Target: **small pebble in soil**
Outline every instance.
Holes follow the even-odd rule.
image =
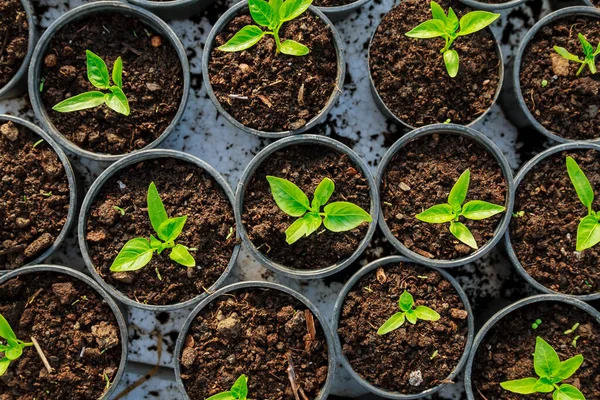
[[[420,370],[415,370],[417,371],[412,371],[409,375],[409,384],[416,387],[420,386],[423,382],[422,375]]]

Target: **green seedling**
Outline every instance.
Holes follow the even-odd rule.
[[[123,85],[122,79],[123,65],[121,57],[117,58],[114,64],[112,72],[112,78],[113,84],[111,85],[107,65],[100,57],[86,49],[87,65],[87,73],[88,79],[93,86],[99,89],[111,91],[108,93],[104,93],[100,91],[92,91],[83,93],[69,98],[55,105],[52,110],[63,113],[78,111],[97,107],[105,103],[111,109],[118,113],[128,116],[131,112],[127,98],[122,89]]]
[[[569,378],[578,370],[584,360],[583,355],[577,355],[565,361],[561,362],[557,353],[543,338],[537,336],[534,357],[534,369],[539,378],[530,377],[522,379],[507,381],[500,383],[501,387],[506,390],[515,393],[522,394],[545,393],[553,393],[553,400],[585,400],[583,394],[575,387],[569,384],[565,384],[559,385],[560,382]]]
[[[40,144],[44,142],[44,139],[40,139],[34,143],[32,147],[35,148],[40,145]]]
[[[327,204],[335,188],[334,182],[328,178],[324,178],[317,187],[311,204],[306,194],[295,184],[285,179],[267,175],[273,197],[278,207],[285,213],[293,217],[301,217],[288,227],[285,233],[287,243],[292,244],[303,237],[307,237],[318,229],[323,224],[329,230],[333,232],[347,231],[355,228],[364,222],[371,222],[372,218],[368,213],[358,206],[349,202],[335,202]],[[319,210],[324,206],[323,213]]]
[[[514,212],[513,211],[512,216],[516,218],[520,218],[524,216],[525,214],[525,212],[523,211],[516,211],[518,212]]]
[[[431,8],[433,19],[425,21],[405,34],[410,38],[427,39],[439,37],[443,37],[445,41],[445,45],[441,51],[448,74],[452,78],[457,76],[459,69],[459,56],[456,50],[451,49],[452,44],[458,37],[472,34],[485,28],[494,22],[501,15],[484,11],[473,11],[466,14],[459,20],[456,14],[452,8],[449,9],[447,14],[437,2],[431,1]]]
[[[564,330],[564,335],[568,335],[575,332],[578,328],[580,325],[580,323],[575,323],[571,328],[565,331]]]
[[[13,330],[8,322],[1,313],[0,315],[0,338],[4,339],[4,344],[0,343],[0,351],[4,356],[0,360],[0,377],[4,374],[8,368],[11,362],[17,360],[22,354],[25,347],[33,346],[33,343],[27,343],[17,338]]]
[[[113,206],[113,209],[118,212],[121,216],[124,216],[126,214],[126,210],[118,206]]]
[[[143,238],[135,238],[128,241],[120,251],[110,268],[111,271],[116,272],[134,271],[142,268],[150,262],[155,252],[159,254],[166,249],[172,249],[169,255],[170,259],[181,265],[188,267],[195,267],[195,261],[189,250],[195,250],[180,244],[176,244],[175,241],[181,233],[187,220],[187,216],[169,218],[154,182],[152,182],[149,187],[147,197],[148,213],[151,224],[158,237],[150,234],[150,240]]]
[[[416,324],[417,320],[432,321],[436,321],[440,319],[440,316],[437,312],[430,308],[422,305],[413,309],[414,305],[414,301],[413,297],[406,289],[399,298],[398,305],[401,311],[394,314],[378,329],[377,334],[380,335],[384,335],[401,327],[407,319],[412,324]]]
[[[588,215],[581,219],[577,230],[576,249],[579,252],[592,247],[600,241],[600,212],[593,211],[592,206],[594,199],[594,191],[588,179],[577,163],[572,157],[568,156],[566,159],[567,172],[581,202],[588,210]]]
[[[542,79],[541,85],[543,88],[547,86],[548,85],[548,81],[544,79],[543,81]]]
[[[237,52],[245,50],[253,46],[257,43],[266,35],[273,35],[276,45],[276,52],[294,56],[303,56],[310,52],[309,48],[298,42],[289,39],[282,42],[279,35],[280,29],[284,23],[292,20],[298,17],[308,9],[313,0],[269,0],[268,2],[263,0],[248,0],[249,8],[252,19],[259,25],[248,25],[239,30],[229,41],[219,47],[218,50],[229,52]],[[267,27],[266,31],[260,27]]]
[[[542,321],[541,319],[536,319],[536,320],[532,325],[532,329],[536,330],[541,325]]]
[[[448,197],[448,203],[435,205],[420,213],[415,216],[418,220],[428,223],[438,224],[450,222],[449,231],[459,240],[473,249],[478,249],[477,244],[471,232],[463,223],[459,222],[459,217],[462,216],[467,219],[474,220],[482,220],[488,218],[505,211],[505,207],[484,201],[478,200],[472,200],[463,205],[466,198],[469,187],[470,179],[470,172],[467,168],[461,175],[452,188]]]
[[[246,375],[243,374],[238,378],[229,391],[223,392],[210,397],[206,400],[247,400],[248,391],[247,384],[248,379]]]
[[[579,76],[584,69],[587,64],[589,69],[592,74],[596,74],[597,70],[596,66],[595,61],[596,56],[600,54],[600,44],[599,42],[595,52],[593,47],[586,39],[581,33],[578,33],[578,37],[583,49],[584,57],[582,61],[579,56],[573,54],[564,48],[559,46],[554,46],[554,50],[562,57],[570,61],[573,61],[582,64],[578,70],[575,76]]]

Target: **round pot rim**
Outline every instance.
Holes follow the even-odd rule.
[[[109,399],[116,389],[121,379],[124,375],[128,352],[128,331],[125,319],[118,305],[105,290],[92,279],[86,275],[76,270],[67,267],[50,264],[41,264],[24,267],[10,272],[0,277],[0,285],[18,276],[28,274],[35,274],[41,272],[48,272],[67,275],[80,281],[86,284],[98,293],[103,301],[109,306],[116,320],[120,330],[121,352],[121,357],[117,371],[109,390],[104,393],[101,399]]]
[[[302,127],[298,129],[278,132],[271,132],[259,130],[245,126],[225,110],[217,98],[212,87],[208,68],[215,39],[225,26],[236,16],[248,8],[248,3],[243,0],[229,8],[217,21],[208,35],[202,57],[202,76],[204,85],[211,100],[220,115],[237,128],[245,132],[261,137],[276,139],[298,134],[305,132],[319,124],[324,117],[331,111],[341,94],[341,87],[344,81],[346,70],[345,58],[342,39],[338,31],[326,15],[318,8],[314,6],[309,6],[308,11],[317,16],[331,30],[333,42],[336,51],[337,59],[337,67],[336,85],[324,107]]]
[[[209,295],[204,291],[193,298],[183,302],[166,305],[145,304],[134,301],[105,281],[98,273],[89,255],[86,236],[88,216],[89,211],[98,194],[108,180],[123,169],[143,161],[164,158],[173,158],[196,165],[201,168],[213,178],[224,192],[234,211],[234,196],[231,189],[223,177],[209,164],[193,155],[176,150],[164,149],[155,149],[136,152],[125,157],[110,166],[93,182],[86,195],[82,205],[78,220],[78,237],[79,247],[86,266],[92,276],[109,294],[128,306],[149,311],[172,311],[188,307],[194,306]],[[228,265],[218,279],[209,287],[208,292],[220,287],[229,275],[237,260],[241,246],[237,243],[232,252]],[[239,234],[236,228],[236,237],[239,238]]]
[[[23,266],[39,264],[57,250],[61,246],[74,223],[76,219],[76,215],[78,198],[77,184],[74,171],[68,158],[62,149],[46,132],[36,125],[24,119],[15,116],[0,114],[0,122],[5,121],[10,121],[26,128],[43,139],[52,149],[58,157],[65,171],[66,176],[69,189],[69,208],[67,214],[65,223],[52,245],[45,250],[31,262],[30,261]],[[24,266],[15,268],[19,269]]]
[[[600,142],[600,135],[593,139],[584,140],[578,139],[569,139],[558,135],[545,128],[533,115],[525,102],[521,86],[520,75],[523,56],[529,44],[541,28],[557,20],[574,15],[582,15],[595,18],[600,19],[600,9],[588,6],[573,6],[560,9],[551,13],[540,20],[529,30],[521,42],[515,56],[512,77],[514,84],[514,89],[516,94],[518,105],[525,115],[528,121],[536,130],[555,142],[562,143],[568,143],[580,141],[596,143]]]
[[[493,11],[498,10],[502,10],[515,7],[525,3],[528,0],[511,0],[501,3],[493,4],[480,1],[476,0],[460,0],[460,2],[468,6],[477,10]]]
[[[325,7],[327,6],[314,6],[326,15],[331,14],[342,14],[353,11],[361,7],[366,4],[373,0],[356,0],[351,3],[343,5],[337,6]]]
[[[367,72],[372,96],[382,112],[387,118],[404,127],[413,130],[421,127],[415,127],[409,124],[395,115],[384,102],[379,93],[375,84],[371,69],[371,50],[373,45],[373,41],[385,17],[397,7],[401,6],[402,2],[397,4],[384,15],[379,23],[371,35],[367,51]],[[492,36],[494,40],[497,54],[499,60],[498,79],[498,84],[490,106],[479,116],[463,126],[471,127],[482,120],[490,111],[497,102],[502,90],[505,75],[504,56],[502,52],[501,46],[494,33],[489,26],[485,28]],[[429,125],[424,125],[424,127]]]
[[[527,174],[541,162],[546,159],[560,152],[572,150],[582,150],[587,149],[596,150],[600,155],[600,144],[588,142],[572,142],[554,146],[538,154],[528,161],[519,171],[514,179],[515,197],[521,183]],[[510,234],[510,228],[508,228],[504,234],[503,238],[509,259],[520,275],[524,279],[537,290],[543,293],[560,295],[572,297],[585,301],[600,299],[600,292],[594,294],[580,295],[576,295],[558,292],[548,288],[533,278],[525,269],[519,260],[517,255],[512,245]]]
[[[0,99],[18,85],[22,78],[26,76],[32,57],[36,43],[36,29],[33,6],[29,0],[19,0],[26,14],[28,26],[28,46],[26,55],[14,76],[2,87],[0,87]]]
[[[418,263],[437,268],[448,268],[460,266],[477,260],[493,249],[500,241],[509,225],[513,209],[515,190],[512,170],[502,152],[491,139],[479,132],[466,126],[451,124],[435,124],[416,129],[403,136],[387,150],[379,164],[377,174],[377,186],[379,191],[388,166],[393,157],[409,143],[415,139],[435,133],[452,134],[465,137],[480,145],[495,158],[502,172],[506,185],[505,212],[495,229],[493,238],[487,242],[477,250],[467,256],[451,260],[431,259],[425,257],[410,250],[394,236],[385,220],[383,210],[379,216],[379,225],[387,240],[403,255]]]
[[[372,393],[385,398],[400,400],[418,399],[432,394],[437,392],[448,384],[443,383],[418,393],[412,394],[405,394],[397,392],[393,392],[379,387],[372,384],[355,372],[347,358],[343,353],[341,342],[338,332],[339,321],[344,303],[347,296],[350,291],[360,279],[376,269],[390,264],[403,263],[415,264],[421,267],[432,270],[441,274],[443,278],[450,282],[458,294],[468,314],[468,335],[465,342],[464,350],[459,361],[451,373],[446,379],[453,380],[463,368],[467,362],[468,358],[474,338],[474,316],[468,298],[466,294],[456,279],[452,277],[449,273],[436,267],[420,264],[406,257],[400,256],[388,256],[371,262],[362,268],[349,279],[343,287],[338,296],[335,303],[332,320],[332,329],[337,352],[343,366],[358,383]]]
[[[567,296],[555,294],[542,294],[524,298],[505,307],[492,316],[483,326],[477,334],[473,343],[468,359],[465,370],[465,378],[464,383],[468,400],[474,400],[474,396],[472,388],[472,373],[474,361],[479,346],[483,341],[488,332],[503,318],[514,311],[524,306],[540,302],[561,302],[578,308],[586,312],[595,318],[596,322],[600,325],[600,312],[581,300]]]
[[[171,8],[175,6],[184,6],[192,4],[198,2],[198,0],[165,0],[161,1],[153,0],[126,0],[133,4],[140,7],[152,7],[153,9],[157,9],[166,10]]]
[[[114,162],[130,154],[149,149],[159,146],[177,126],[184,113],[190,92],[190,70],[185,49],[175,33],[168,24],[152,13],[138,6],[119,1],[109,0],[101,0],[84,4],[69,11],[57,18],[44,33],[36,45],[29,69],[28,78],[29,95],[35,115],[47,132],[64,148],[70,152],[84,158],[106,162]],[[170,123],[156,139],[143,148],[129,153],[119,154],[96,153],[82,148],[66,138],[54,125],[45,109],[39,90],[40,75],[44,56],[51,41],[58,32],[71,23],[89,16],[104,13],[112,13],[134,17],[153,29],[166,38],[177,54],[182,69],[183,81],[183,91],[177,112]]]
[[[236,224],[243,243],[253,257],[262,265],[272,271],[291,278],[300,279],[318,279],[331,275],[344,269],[358,258],[367,247],[375,231],[379,215],[379,197],[375,181],[368,167],[358,154],[344,144],[328,137],[309,134],[304,134],[290,137],[279,140],[267,146],[256,155],[246,167],[238,183],[235,198],[235,207]],[[341,154],[346,154],[354,165],[358,167],[368,181],[371,203],[369,213],[372,218],[365,236],[361,241],[351,256],[326,268],[314,269],[295,269],[273,261],[257,249],[250,239],[242,220],[245,192],[246,186],[260,165],[274,153],[284,148],[300,145],[315,145],[328,147]]]
[[[174,354],[174,368],[177,385],[187,400],[190,400],[181,377],[180,357],[186,337],[191,326],[200,312],[209,304],[224,294],[243,289],[254,288],[258,288],[281,291],[301,302],[309,309],[319,322],[326,340],[328,357],[328,371],[325,384],[321,387],[319,395],[315,400],[326,400],[332,385],[337,363],[334,340],[334,336],[328,323],[316,306],[307,298],[302,294],[286,286],[277,283],[262,281],[247,281],[236,283],[223,287],[201,301],[187,317],[181,329],[177,339]]]

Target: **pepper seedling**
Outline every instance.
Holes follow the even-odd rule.
[[[116,112],[127,116],[131,113],[127,98],[122,89],[123,85],[122,79],[123,65],[121,57],[118,57],[114,64],[112,72],[112,77],[113,85],[111,85],[107,65],[99,56],[86,49],[87,74],[89,82],[96,88],[110,91],[110,93],[104,93],[100,91],[89,91],[69,98],[55,105],[52,109],[61,113],[78,111],[95,107],[105,104],[110,108]]]
[[[247,384],[248,379],[246,375],[242,374],[236,381],[232,386],[230,390],[214,395],[206,400],[247,400],[248,391]]]
[[[273,35],[275,40],[276,48],[276,52],[294,56],[303,56],[310,52],[309,48],[298,42],[289,39],[282,42],[279,35],[280,29],[284,23],[292,20],[298,17],[308,9],[313,0],[270,0],[269,2],[262,0],[248,0],[249,8],[252,19],[259,25],[268,29],[265,32],[261,27],[254,25],[246,25],[241,29],[228,41],[224,44],[218,47],[218,50],[229,52],[237,52],[245,50],[255,45],[266,35]]]
[[[584,360],[583,356],[580,354],[561,362],[558,355],[551,345],[547,343],[543,338],[537,336],[534,356],[534,369],[539,378],[532,377],[521,379],[502,382],[499,384],[502,388],[508,391],[519,394],[548,393],[553,393],[553,400],[585,400],[584,396],[576,387],[569,384],[563,384],[559,386],[560,382],[569,378],[578,370]]]
[[[579,76],[584,69],[587,64],[592,74],[596,74],[597,70],[595,62],[595,57],[600,54],[600,44],[599,42],[595,52],[593,47],[586,39],[581,33],[578,33],[578,37],[583,49],[584,56],[584,60],[581,60],[579,56],[573,54],[564,48],[559,46],[555,46],[553,47],[556,53],[557,53],[562,57],[570,61],[573,61],[582,64],[578,70],[575,76]]]
[[[483,11],[473,11],[466,14],[459,20],[454,10],[450,7],[447,14],[437,2],[431,1],[431,8],[433,19],[424,22],[405,34],[410,38],[426,39],[441,37],[445,38],[445,45],[441,51],[448,74],[452,78],[457,76],[459,69],[459,56],[456,50],[451,49],[452,44],[458,37],[472,34],[483,29],[495,21],[501,15]]]
[[[406,319],[412,324],[416,324],[417,320],[436,321],[440,319],[440,315],[432,309],[426,306],[420,305],[413,309],[414,303],[413,296],[406,289],[399,298],[398,305],[401,311],[394,314],[378,329],[377,334],[380,335],[384,335],[397,329],[403,325]]]
[[[463,205],[468,191],[470,180],[470,170],[466,169],[461,175],[455,184],[452,188],[448,197],[448,203],[435,205],[420,213],[415,216],[418,220],[428,223],[437,224],[450,222],[449,230],[456,238],[473,249],[478,249],[477,244],[471,232],[463,223],[459,222],[459,216],[472,220],[482,220],[488,218],[505,211],[505,207],[484,201],[478,200],[472,200]]]
[[[150,262],[155,252],[159,254],[166,249],[172,249],[169,255],[170,259],[181,265],[188,267],[195,267],[195,261],[189,251],[194,250],[180,244],[176,244],[175,241],[181,233],[188,217],[184,216],[172,218],[168,218],[164,205],[157,190],[156,186],[153,181],[149,186],[147,197],[147,201],[148,213],[151,224],[158,237],[150,234],[150,240],[143,238],[135,238],[128,241],[120,251],[110,268],[111,271],[116,272],[134,271],[142,268]]]
[[[325,178],[321,181],[314,192],[313,199],[310,205],[307,195],[295,184],[285,179],[267,175],[273,197],[278,207],[285,213],[293,217],[301,217],[286,229],[286,243],[292,244],[303,237],[307,237],[318,229],[323,224],[329,230],[333,232],[347,231],[355,228],[364,222],[371,222],[372,218],[368,213],[358,206],[349,202],[335,202],[327,204],[335,189],[335,184],[331,179]],[[324,212],[320,212],[322,205]]]
[[[0,377],[4,374],[8,368],[10,363],[18,359],[22,354],[25,347],[33,346],[33,343],[27,343],[17,338],[16,335],[8,322],[1,313],[0,316],[0,336],[7,344],[0,344],[0,353],[4,353],[4,357],[0,361]]]
[[[576,250],[579,252],[592,247],[600,241],[600,212],[594,212],[592,208],[592,204],[594,200],[594,191],[588,179],[575,160],[571,157],[567,155],[566,162],[567,172],[572,183],[582,204],[588,208],[588,215],[580,220],[577,232],[576,245]]]

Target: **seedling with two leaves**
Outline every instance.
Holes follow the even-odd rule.
[[[572,157],[568,156],[566,159],[567,172],[581,202],[588,210],[588,215],[580,220],[577,232],[576,245],[576,250],[579,252],[592,247],[600,242],[600,212],[596,212],[591,208],[594,200],[594,191],[588,179],[577,163]]]
[[[478,200],[472,200],[463,205],[466,198],[469,187],[470,179],[470,172],[468,168],[461,175],[455,184],[452,188],[448,197],[448,203],[435,205],[420,213],[415,216],[418,220],[425,222],[437,224],[450,222],[449,230],[456,238],[473,249],[478,249],[478,246],[471,232],[463,223],[459,222],[459,216],[473,220],[482,220],[488,218],[505,211],[505,207],[484,201]]]
[[[214,395],[206,400],[247,400],[248,391],[247,384],[248,379],[246,375],[242,374],[236,381],[232,386],[230,390]]]
[[[0,313],[0,338],[4,339],[5,344],[0,343],[0,353],[4,353],[4,357],[0,359],[0,377],[4,374],[8,368],[10,363],[18,359],[22,354],[25,347],[33,346],[33,343],[27,343],[17,338],[15,333],[6,319]]]
[[[99,56],[86,49],[87,73],[88,79],[93,86],[99,89],[111,91],[108,93],[104,93],[100,91],[92,91],[83,93],[69,98],[55,105],[52,110],[63,113],[78,111],[97,107],[105,103],[110,108],[118,113],[128,116],[131,112],[127,98],[122,89],[123,85],[122,79],[123,65],[121,57],[118,57],[114,64],[112,72],[112,78],[113,84],[111,85],[108,69],[106,64]]]
[[[413,309],[414,305],[414,301],[413,297],[406,289],[399,298],[398,305],[401,311],[394,314],[378,329],[377,334],[380,335],[384,335],[401,327],[407,319],[412,324],[416,324],[417,320],[432,321],[436,321],[440,319],[440,315],[432,309],[426,306],[420,305]]]
[[[590,70],[591,74],[596,74],[597,71],[595,57],[600,54],[600,42],[595,50],[592,46],[581,33],[578,33],[578,37],[583,49],[584,56],[584,60],[581,60],[579,56],[573,54],[564,48],[559,46],[554,46],[554,51],[567,60],[576,62],[582,64],[578,70],[575,76],[579,76],[584,69],[586,64]]]

